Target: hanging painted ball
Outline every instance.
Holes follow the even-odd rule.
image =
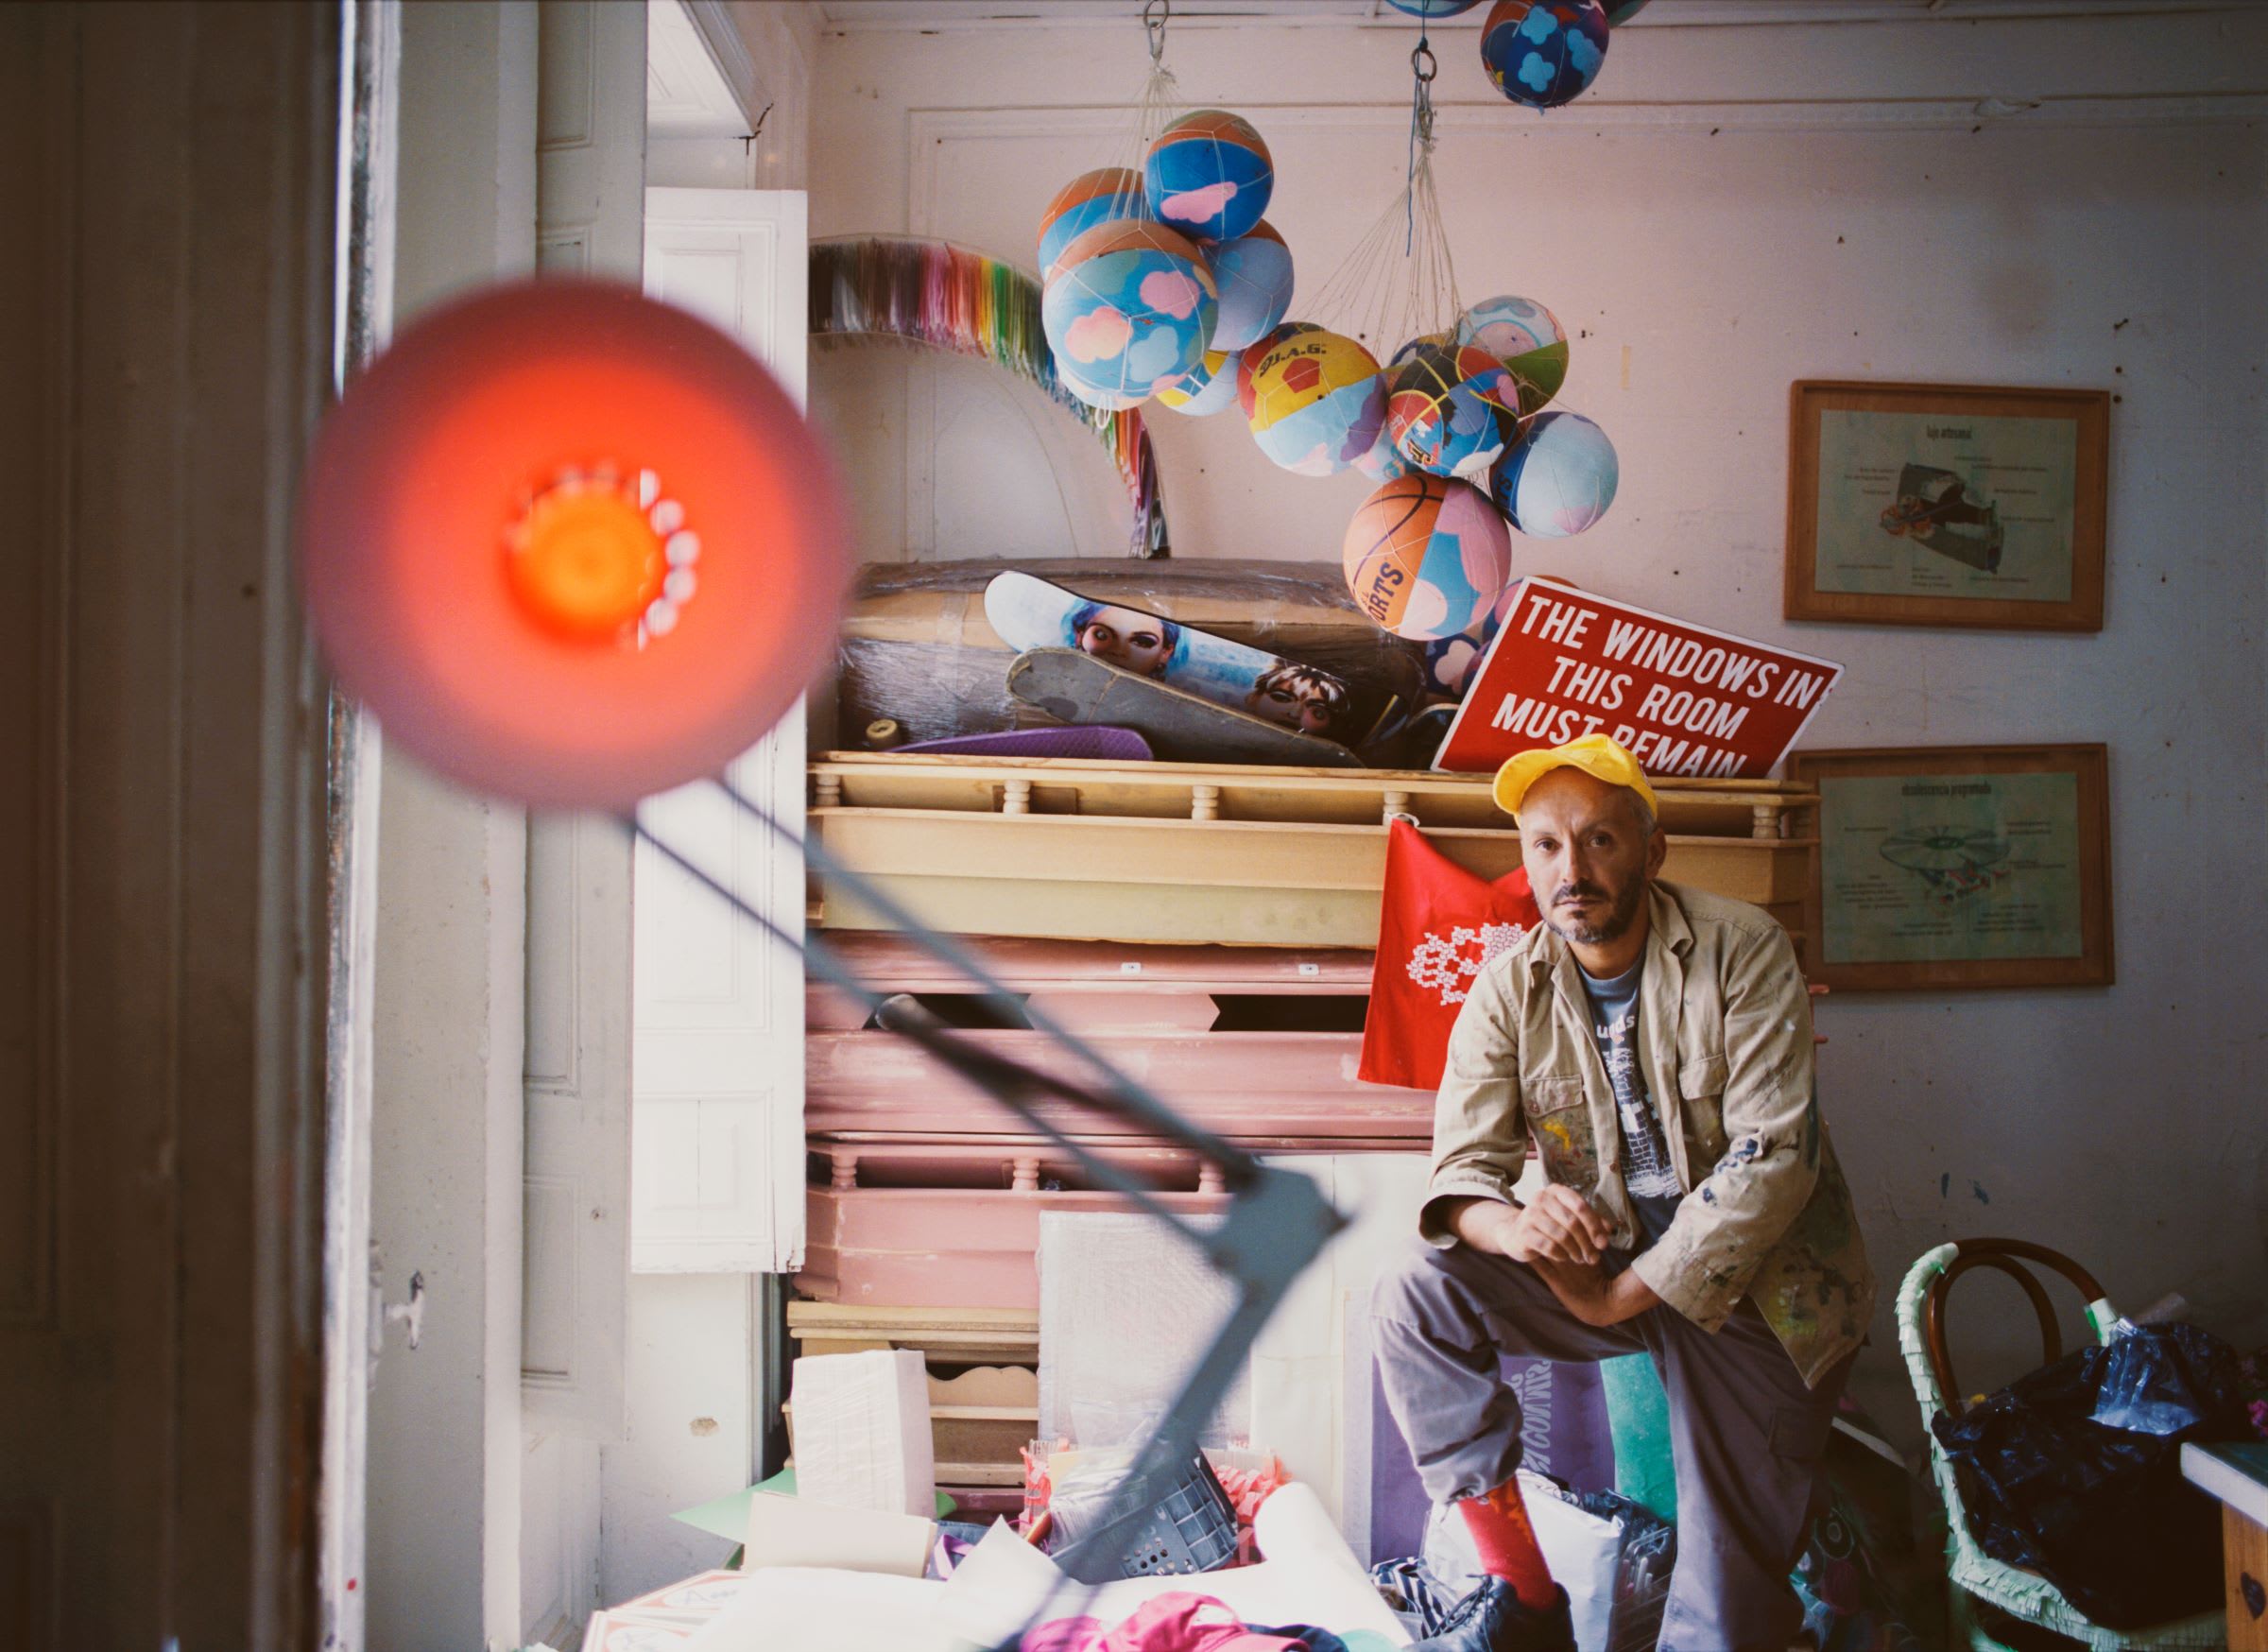
[[[1475,346],[1425,345],[1416,349],[1389,379],[1386,424],[1398,451],[1413,465],[1431,473],[1481,481],[1508,446],[1517,424],[1517,391],[1501,360]]]
[[[1536,538],[1561,538],[1584,531],[1604,516],[1616,495],[1620,466],[1611,442],[1596,422],[1572,412],[1555,410],[1538,415],[1524,434],[1502,457],[1490,480],[1490,493],[1516,528]]]
[[[1395,445],[1389,430],[1382,423],[1377,439],[1366,453],[1353,461],[1353,468],[1375,484],[1386,482],[1408,473],[1410,466]]]
[[[1508,99],[1538,109],[1558,108],[1581,94],[1592,83],[1603,62],[1608,42],[1608,23],[1600,0],[1496,0],[1481,29],[1481,58],[1493,84]]]
[[[1425,19],[1437,19],[1459,15],[1478,5],[1480,0],[1387,0],[1390,5],[1406,14]]]
[[[1563,386],[1570,351],[1565,330],[1551,311],[1535,301],[1505,294],[1470,306],[1460,318],[1454,334],[1458,343],[1477,345],[1502,360],[1519,387],[1520,412],[1531,416],[1548,404]]]
[[[1423,671],[1429,693],[1453,699],[1463,698],[1485,653],[1501,626],[1510,606],[1516,586],[1510,582],[1476,626],[1455,635],[1426,642],[1422,648]]]
[[[1143,405],[1151,397],[1138,389],[1125,385],[1084,379],[1074,372],[1066,370],[1058,360],[1057,379],[1062,387],[1078,403],[1088,408],[1111,412],[1127,410]]]
[[[1429,347],[1444,347],[1456,341],[1453,330],[1418,335],[1403,342],[1395,352],[1385,367],[1389,377],[1420,350]]]
[[[1272,191],[1273,172],[1269,149],[1256,129],[1240,116],[1220,110],[1202,110],[1175,121],[1153,142],[1146,155],[1143,177],[1151,213],[1160,220],[1203,242],[1225,242],[1246,236],[1263,217]]]
[[[1279,344],[1299,334],[1323,332],[1317,323],[1285,320],[1271,329],[1253,344],[1242,352],[1238,373],[1238,402],[1248,420],[1252,414],[1255,404],[1254,372],[1261,363],[1268,357]]]
[[[1066,246],[1042,297],[1041,320],[1062,382],[1091,405],[1118,408],[1135,405],[1197,367],[1211,344],[1218,308],[1213,279],[1197,249],[1179,233],[1158,224],[1123,220],[1091,228]]]
[[[1384,388],[1374,356],[1358,342],[1307,323],[1280,337],[1255,361],[1254,351],[1246,352],[1246,373],[1240,378],[1240,399],[1256,442],[1275,463],[1298,474],[1324,475],[1347,470],[1373,448],[1384,421]]]
[[[1383,628],[1407,639],[1424,641],[1452,636],[1475,626],[1502,594],[1510,577],[1510,538],[1502,516],[1485,493],[1464,481],[1413,473],[1383,484],[1368,496],[1350,522],[1343,546],[1343,570],[1359,609]]]
[[[1141,174],[1126,167],[1106,167],[1085,172],[1061,188],[1043,213],[1039,225],[1038,260],[1042,283],[1052,276],[1062,250],[1081,233],[1101,224],[1149,216]]]
[[[1199,365],[1176,382],[1158,390],[1157,399],[1161,406],[1187,416],[1202,417],[1225,410],[1235,403],[1240,361],[1235,352],[1209,351]]]
[[[1292,299],[1294,284],[1293,259],[1287,245],[1271,226],[1263,220],[1242,236],[1211,249],[1211,262],[1219,292],[1219,317],[1213,343],[1216,349],[1241,352],[1281,322]]]
[[[1650,1],[1648,0],[1604,0],[1604,9],[1610,27],[1618,27],[1626,23]]]

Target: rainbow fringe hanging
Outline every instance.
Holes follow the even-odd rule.
[[[809,271],[810,332],[815,338],[885,337],[914,341],[963,356],[989,360],[1031,382],[1091,429],[1109,450],[1134,506],[1131,555],[1146,559],[1169,556],[1165,517],[1152,446],[1139,410],[1107,411],[1091,408],[1060,384],[1040,322],[1041,289],[1036,278],[1021,268],[937,239],[859,237],[821,240],[811,247]]]

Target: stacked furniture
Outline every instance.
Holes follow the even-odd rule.
[[[836,752],[813,761],[809,831],[829,852],[976,954],[997,978],[1205,1127],[1249,1150],[1271,1153],[1425,1152],[1431,1141],[1432,1096],[1354,1079],[1377,934],[1388,820],[1408,816],[1450,859],[1493,879],[1519,865],[1518,835],[1489,800],[1487,778],[1432,773]],[[930,1357],[941,1486],[970,1508],[1005,1507],[1022,1479],[1015,1447],[1037,1431],[1039,1217],[1044,1211],[1124,1209],[1120,1196],[1092,1188],[1057,1146],[899,1038],[868,1025],[864,1007],[816,984],[807,999],[808,1244],[789,1326],[806,1352],[919,1347]],[[1814,796],[1774,783],[1665,781],[1659,787],[1671,849],[1664,875],[1763,904],[1795,930],[1815,854]],[[910,994],[1001,1054],[1072,1076],[1079,1066],[1033,1028],[981,1025],[961,1011],[970,986],[908,942],[850,893],[822,879],[811,921],[879,991]],[[1047,1122],[1146,1179],[1175,1210],[1202,1213],[1222,1199],[1215,1171],[1181,1148],[1129,1133],[1064,1103]]]

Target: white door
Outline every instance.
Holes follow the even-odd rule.
[[[802,973],[799,959],[644,842],[635,860],[631,1258],[635,1270],[691,1273],[786,1272],[799,1266],[803,1248]],[[647,292],[703,317],[742,339],[801,404],[805,392],[807,218],[802,193],[654,188],[646,192],[644,280]],[[801,937],[805,878],[799,851],[740,812],[715,785],[700,783],[646,801],[641,823],[789,934]],[[797,837],[802,832],[805,745],[801,705],[731,766],[731,783]]]

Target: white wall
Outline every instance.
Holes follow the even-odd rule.
[[[2222,1330],[2259,1337],[2268,1248],[2268,1129],[2261,1128],[2263,950],[2249,910],[2261,886],[2263,413],[2268,354],[2261,96],[2230,95],[2268,60],[2268,13],[2165,10],[2149,17],[1680,28],[1671,0],[1618,34],[1593,95],[1547,118],[1504,106],[1480,77],[1470,28],[1442,29],[1440,189],[1465,295],[1518,290],[1551,304],[1576,336],[1563,404],[1600,420],[1623,456],[1622,495],[1606,522],[1583,539],[1521,544],[1521,565],[1850,665],[1812,735],[1817,746],[2100,740],[2110,743],[2119,986],[2088,991],[1837,997],[1821,1011],[1830,1115],[1885,1292],[1859,1390],[1891,1423],[1913,1427],[1886,1303],[1906,1263],[1943,1237],[2012,1232],[2070,1249],[2133,1304],[2178,1287]],[[1779,611],[1788,384],[1826,376],[2113,388],[2108,627],[2094,637],[1785,625]],[[937,232],[1028,265],[1037,214],[1063,179],[1118,158],[1145,59],[1133,25],[826,33],[819,42],[812,232]],[[1400,184],[1411,29],[1175,26],[1167,52],[1188,100],[1242,110],[1271,142],[1279,181],[1268,217],[1288,238],[1312,295]],[[974,412],[984,439],[925,421],[925,362],[814,352],[814,402],[860,477],[866,555],[969,554],[1064,490],[1066,526],[1053,549],[1074,548],[1067,519],[1110,473],[1081,437],[1056,466],[1011,411]],[[1201,422],[1153,418],[1177,554],[1332,558],[1366,484],[1276,472],[1229,414]],[[2017,116],[1978,112],[1985,98],[2044,102]],[[1955,1319],[1960,1338],[1999,1336],[1981,1312]]]

